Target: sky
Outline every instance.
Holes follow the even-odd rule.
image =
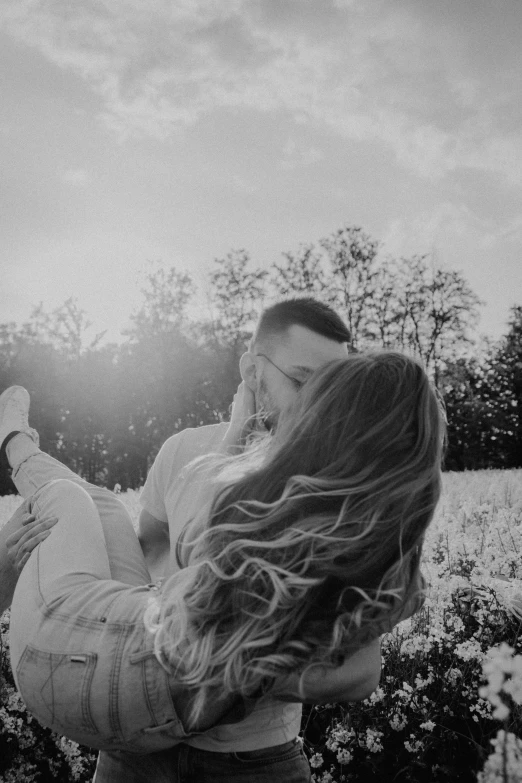
[[[430,253],[437,264],[460,272],[483,301],[480,331],[497,339],[505,333],[511,305],[522,303],[522,0],[180,0],[2,0],[0,7],[0,321],[24,322],[40,301],[49,312],[74,295],[98,331],[107,330],[107,338],[120,339],[131,312],[139,305],[143,276],[152,261],[191,273],[203,292],[213,261],[236,249],[247,249],[257,267],[281,261],[283,251],[294,251],[349,224],[363,227],[393,257]]]

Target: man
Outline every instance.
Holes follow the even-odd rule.
[[[247,352],[240,358],[240,373],[243,381],[234,402],[234,418],[232,422],[185,430],[168,439],[160,451],[152,467],[140,498],[142,509],[139,522],[139,537],[151,576],[158,578],[177,569],[174,550],[169,562],[171,541],[176,541],[188,518],[194,515],[196,508],[192,507],[190,499],[196,500],[193,488],[184,485],[178,473],[195,457],[216,451],[231,450],[241,439],[242,427],[255,416],[257,421],[270,430],[275,426],[281,410],[288,406],[311,374],[329,361],[346,358],[350,339],[349,331],[338,315],[330,307],[311,298],[301,298],[281,302],[262,312]]]
[[[346,357],[350,334],[333,309],[310,298],[282,302],[266,310],[261,317],[248,351],[240,359],[240,369],[243,382],[236,396],[231,422],[184,431],[169,438],[160,451],[151,469],[140,500],[143,507],[139,523],[139,537],[153,580],[169,575],[178,569],[174,545],[185,525],[200,509],[208,491],[201,478],[187,472],[186,467],[195,458],[212,452],[236,449],[253,414],[269,429],[276,426],[279,414],[292,400],[312,372],[329,361]],[[100,753],[95,783],[139,783],[148,780],[158,783],[208,783],[219,780],[255,783],[269,776],[272,781],[284,780],[288,783],[305,783],[309,778],[309,770],[296,740],[300,727],[301,709],[295,689],[290,684],[287,694],[254,711],[240,723],[221,725],[166,752],[145,757],[115,753]],[[306,695],[309,701],[355,700],[366,697],[376,685],[375,674],[378,651],[372,647],[373,660],[368,672],[364,669],[359,690],[342,669],[325,685],[326,679],[311,683]],[[47,535],[40,526],[38,536]]]
[[[247,352],[240,358],[240,371],[243,383],[235,400],[232,422],[186,430],[169,438],[160,451],[150,471],[140,499],[143,508],[139,522],[139,538],[151,574],[155,579],[178,570],[175,547],[169,545],[177,540],[186,522],[197,513],[205,494],[203,478],[188,480],[184,468],[195,457],[232,448],[241,440],[242,428],[253,414],[269,429],[276,426],[279,413],[292,402],[301,387],[312,373],[327,362],[347,357],[350,333],[338,315],[329,307],[311,298],[301,298],[278,303],[262,313]],[[240,754],[245,769],[268,758],[272,760],[273,774],[277,775],[277,758],[281,759],[281,776],[289,780],[290,771],[284,772],[285,760],[300,729],[301,704],[275,702],[258,710],[239,724],[220,726],[172,751],[172,756],[185,765],[187,772],[183,782],[190,780],[189,769],[195,777],[199,769],[221,768],[224,780],[235,780],[236,759],[231,763],[230,756]],[[257,781],[256,773],[251,771],[248,780]],[[101,759],[100,774],[107,759]],[[109,781],[105,775],[98,783]]]

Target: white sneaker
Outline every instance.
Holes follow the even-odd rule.
[[[30,399],[28,391],[24,388],[20,386],[11,386],[0,395],[0,450],[6,437],[11,433],[17,431],[26,434],[38,445],[39,441],[38,433],[33,429],[29,427],[28,418]]]

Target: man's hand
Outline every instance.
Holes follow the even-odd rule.
[[[30,512],[30,501],[24,501],[8,521],[0,530],[0,615],[10,606],[19,575],[30,554],[39,543],[49,535],[51,527],[55,524],[56,520],[41,520],[37,522]]]
[[[308,703],[355,702],[368,698],[378,686],[381,673],[380,639],[376,639],[370,644],[354,653],[340,667],[331,667],[320,664],[316,664],[307,669],[302,679],[302,693],[299,692],[300,673],[293,673],[281,678],[276,684],[272,694],[277,700]]]
[[[223,449],[227,452],[232,454],[237,453],[244,447],[246,439],[254,427],[256,410],[255,409],[255,395],[243,380],[238,388],[233,400],[231,408],[231,420],[226,434],[223,441]]]
[[[16,524],[17,529],[6,538],[5,545],[8,557],[15,572],[19,576],[24,566],[35,548],[50,535],[51,530],[59,520],[57,518],[41,519],[37,520],[35,516],[28,511],[26,503],[22,503],[9,522]]]

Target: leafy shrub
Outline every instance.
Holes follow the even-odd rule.
[[[491,592],[466,605],[456,598],[450,610],[444,612],[442,624],[431,621],[429,608],[422,611],[406,630],[403,626],[383,639],[383,668],[380,686],[368,700],[357,704],[319,706],[307,710],[303,734],[315,781],[353,781],[413,783],[458,781],[462,783],[474,783],[488,756],[498,728],[491,703],[478,694],[483,681],[482,664],[490,647],[508,639],[514,651],[521,652],[520,621],[499,605],[495,593]],[[522,713],[517,704],[506,727],[510,732],[522,736]]]
[[[8,629],[9,619],[9,611],[0,618],[0,783],[27,783],[31,782],[42,783],[78,781],[82,783],[91,780],[94,774],[96,755],[68,739],[61,737],[40,725],[38,721],[28,713],[15,687],[9,663]]]
[[[482,471],[444,475],[444,495],[425,542],[423,568],[430,587],[424,610],[383,638],[383,670],[379,689],[367,700],[359,704],[306,707],[301,735],[316,783],[392,783],[522,783],[522,642],[520,638],[522,610],[522,471]],[[27,781],[91,781],[94,772],[95,754],[44,729],[28,714],[16,692],[8,660],[8,612],[0,620],[0,783]],[[19,501],[11,497],[0,500],[0,526],[6,521]],[[120,495],[134,518],[139,508],[136,492],[131,491]]]

